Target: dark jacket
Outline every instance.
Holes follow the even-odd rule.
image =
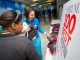
[[[30,40],[29,40],[23,35],[24,36],[20,35],[16,35],[16,36],[9,34],[11,35],[7,34],[9,35],[1,35],[0,33],[0,60],[41,60],[40,56],[38,55],[35,48],[32,44]]]

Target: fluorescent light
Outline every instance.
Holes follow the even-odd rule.
[[[33,2],[37,1],[39,0],[33,0]]]

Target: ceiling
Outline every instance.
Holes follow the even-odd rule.
[[[50,3],[55,1],[53,0],[16,0],[14,1],[22,2],[26,4],[29,4],[33,6],[40,5],[42,5],[45,4],[43,5],[48,4],[52,4]]]

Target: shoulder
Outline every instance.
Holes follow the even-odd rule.
[[[39,19],[35,18],[33,19],[37,20]]]
[[[14,44],[15,42],[15,45],[21,47],[19,48],[26,50],[24,49],[30,48],[28,46],[32,44],[30,40],[24,36],[19,36],[15,37],[15,39],[13,41]]]
[[[27,44],[30,40],[26,38],[25,33],[21,33],[23,34],[18,35],[16,39],[27,42]]]
[[[36,18],[34,18],[33,21],[38,22],[38,19]]]

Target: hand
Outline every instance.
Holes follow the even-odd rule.
[[[46,34],[47,37],[51,36],[49,35],[51,34]]]
[[[25,28],[27,29],[22,30],[22,32],[27,32],[31,29],[29,28]]]
[[[27,31],[32,30],[30,29],[32,28],[28,27]]]
[[[48,37],[50,37],[48,36],[50,35],[45,32],[44,34]]]

